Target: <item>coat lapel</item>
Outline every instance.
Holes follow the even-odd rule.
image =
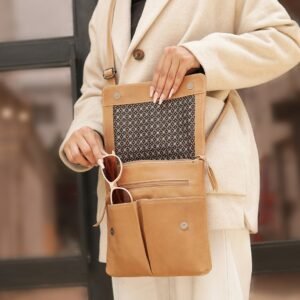
[[[147,0],[132,40],[130,40],[131,18],[131,0],[117,0],[113,22],[112,35],[112,40],[115,54],[120,61],[121,65],[125,63],[130,56],[132,52],[138,44],[165,7],[172,0]]]

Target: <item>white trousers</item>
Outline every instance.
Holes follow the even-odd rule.
[[[217,230],[211,231],[209,235],[211,251],[212,265],[212,269],[208,274],[201,276],[148,277],[112,277],[112,283],[114,300],[214,300],[249,300],[249,295],[252,270],[252,260],[249,230],[245,229],[231,229],[229,230]]]

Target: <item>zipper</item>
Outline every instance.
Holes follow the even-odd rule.
[[[149,187],[159,186],[174,185],[187,185],[189,184],[189,180],[187,179],[171,179],[169,180],[162,180],[156,181],[158,180],[152,181],[136,182],[132,183],[122,184],[120,186],[127,188]]]
[[[199,159],[197,158],[193,159],[181,158],[183,159],[167,160],[152,160],[148,159],[144,160],[140,160],[130,161],[123,163],[123,165],[128,165],[137,163],[141,164],[139,163],[154,163],[171,162],[178,162],[195,161]]]

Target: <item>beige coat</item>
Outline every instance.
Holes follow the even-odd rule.
[[[210,229],[248,228],[252,234],[258,231],[257,221],[259,198],[259,161],[256,143],[248,115],[236,89],[254,86],[271,80],[286,72],[300,62],[300,31],[296,22],[292,21],[284,8],[275,0],[187,0],[147,0],[133,39],[130,42],[130,10],[131,0],[117,0],[112,33],[116,62],[118,83],[129,83],[146,81],[152,79],[154,69],[165,47],[173,45],[183,45],[193,53],[204,68],[207,78],[206,130],[208,130],[223,107],[223,102],[228,96],[232,97],[232,105],[222,124],[207,143],[207,158],[215,173],[219,184],[219,192],[213,192],[207,179],[207,193],[209,224]],[[99,0],[89,24],[89,32],[91,48],[84,67],[84,78],[81,90],[82,94],[74,106],[74,119],[60,148],[59,155],[68,167],[77,172],[83,172],[89,169],[68,162],[62,150],[65,142],[73,132],[83,126],[88,126],[103,134],[102,122],[101,93],[106,82],[101,75],[106,57],[106,20],[110,0]],[[99,258],[101,262],[106,262],[107,235],[105,215],[100,225],[101,232]],[[105,187],[102,175],[99,170],[98,199],[98,221],[104,208]],[[143,49],[145,56],[142,60],[136,60],[131,53],[137,48]]]

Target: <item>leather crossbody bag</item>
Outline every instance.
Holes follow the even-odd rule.
[[[179,89],[171,98],[166,100],[160,105],[153,103],[149,95],[150,81],[126,84],[116,84],[112,41],[108,38],[108,58],[103,75],[108,81],[102,92],[103,123],[105,148],[108,153],[114,152],[121,158],[123,165],[122,173],[116,185],[130,191],[133,201],[122,203],[113,203],[110,197],[109,186],[106,182],[106,207],[108,232],[106,273],[112,276],[185,276],[208,274],[212,267],[209,243],[205,183],[205,176],[208,176],[213,189],[217,189],[217,181],[205,158],[205,146],[206,140],[204,127],[206,88],[206,76],[200,73],[186,75]],[[108,18],[108,32],[106,36],[110,37],[110,32],[115,1],[113,0]],[[224,107],[210,132],[220,123],[228,105],[226,101]]]

